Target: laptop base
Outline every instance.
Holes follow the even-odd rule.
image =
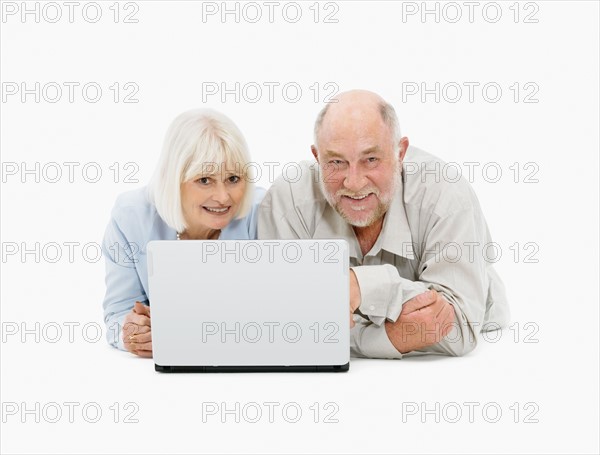
[[[343,365],[318,365],[314,366],[308,365],[286,366],[279,366],[275,365],[271,366],[163,366],[155,364],[155,370],[160,372],[171,373],[227,373],[268,372],[345,372],[349,371],[349,362]]]

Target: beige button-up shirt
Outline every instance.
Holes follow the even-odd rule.
[[[468,182],[462,178],[455,182],[445,180],[441,172],[445,163],[432,155],[411,146],[408,150],[403,165],[403,179],[385,216],[381,233],[369,252],[363,255],[353,229],[327,202],[319,187],[319,168],[316,162],[300,162],[301,177],[293,182],[280,177],[273,184],[259,208],[258,239],[345,239],[349,242],[350,264],[358,279],[361,295],[360,315],[353,316],[356,324],[351,331],[351,354],[356,357],[383,358],[400,358],[411,355],[430,354],[463,355],[474,348],[482,330],[493,330],[506,326],[509,320],[509,311],[503,284],[487,255],[492,241],[477,198]],[[450,332],[440,343],[403,355],[394,348],[386,333],[384,322],[397,320],[405,302],[428,289],[436,289],[454,306],[456,320]]]

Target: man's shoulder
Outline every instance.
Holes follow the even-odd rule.
[[[268,190],[265,200],[277,209],[282,211],[296,207],[315,204],[325,202],[325,199],[320,189],[319,182],[319,167],[317,161],[310,161],[306,160],[288,165],[282,175],[277,178]]]
[[[436,156],[410,145],[403,163],[404,200],[407,205],[418,205],[423,210],[431,211],[441,217],[447,216],[459,211],[472,209],[478,206],[477,198],[470,184],[462,174],[461,168],[455,163],[448,163]]]

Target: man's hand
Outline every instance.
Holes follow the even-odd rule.
[[[123,339],[125,348],[130,352],[141,357],[152,358],[152,341],[151,330],[150,307],[139,302],[135,302],[134,307],[130,313],[126,315],[123,326]]]
[[[353,314],[356,309],[360,306],[361,300],[360,288],[354,271],[350,268],[350,328],[354,327],[355,324],[353,318]]]
[[[385,326],[388,337],[396,349],[402,354],[438,343],[451,331],[455,318],[454,307],[441,295],[432,289],[411,299],[404,304],[401,314],[396,322],[385,322]]]

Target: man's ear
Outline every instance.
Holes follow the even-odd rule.
[[[409,145],[409,140],[407,137],[403,137],[400,139],[399,146],[399,153],[398,157],[400,162],[403,162],[407,149]]]
[[[311,145],[311,151],[313,155],[317,162],[319,162],[317,147],[316,149],[315,145]]]

